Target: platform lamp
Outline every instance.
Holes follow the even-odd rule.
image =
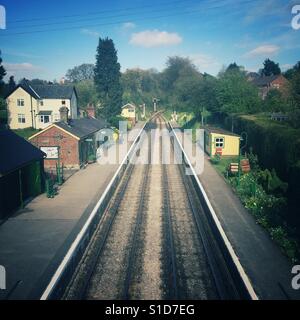
[[[243,149],[247,146],[247,142],[248,138],[247,132],[243,131],[240,136],[240,144],[239,148],[238,165],[238,187],[240,183],[241,167],[240,163],[241,161],[241,155],[243,151]]]

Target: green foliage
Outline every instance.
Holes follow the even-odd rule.
[[[288,182],[290,181],[291,176],[291,172],[290,168],[296,163],[300,157],[300,140],[299,138],[300,130],[292,128],[287,124],[274,121],[271,121],[269,116],[261,115],[241,115],[234,117],[235,127],[235,132],[240,133],[246,131],[248,135],[248,146],[252,146],[253,150],[258,156],[260,165],[265,168],[274,168],[280,178]],[[231,117],[225,120],[226,127],[231,128]]]
[[[221,158],[219,154],[217,154],[213,155],[210,159],[210,161],[214,164],[218,164],[220,162]]]
[[[279,227],[270,228],[269,230],[271,235],[271,237],[283,250],[292,261],[295,262],[297,261],[297,256],[299,253],[299,247],[296,241],[291,239],[288,239],[288,235],[285,229],[284,228],[279,226]]]
[[[27,140],[28,138],[38,132],[39,132],[39,130],[32,128],[26,128],[24,129],[19,129],[13,130],[14,132],[23,138]]]
[[[264,101],[263,102],[264,109],[265,111],[276,112],[283,112],[288,111],[288,106],[287,102],[280,91],[276,89],[273,89],[269,91]]]
[[[160,91],[158,79],[158,72],[153,69],[148,70],[136,69],[128,69],[121,75],[121,83],[123,90],[123,104],[130,102],[132,102],[138,105],[145,103],[148,108],[152,108],[152,101],[153,97],[162,97],[162,92]]]
[[[267,169],[263,170],[261,170],[257,172],[258,177],[257,179],[267,192],[279,195],[281,194],[285,194],[287,190],[288,186],[288,184],[282,181],[277,175],[275,170],[273,169],[270,171]]]
[[[254,217],[256,221],[269,232],[273,240],[280,246],[282,250],[291,260],[295,261],[299,256],[300,251],[297,243],[294,239],[291,230],[287,226],[284,214],[287,204],[286,198],[283,197],[283,194],[286,190],[287,184],[281,181],[277,176],[275,170],[270,171],[261,169],[258,164],[258,157],[252,151],[247,155],[251,165],[251,172],[242,174],[239,179],[238,175],[228,176],[227,171],[230,162],[237,162],[237,158],[222,158],[212,157],[211,161],[216,169],[220,172],[236,191],[238,195],[245,207]]]
[[[282,216],[282,211],[283,213],[286,206],[286,199],[280,196],[278,197],[272,194],[268,194],[263,185],[259,184],[260,176],[258,172],[251,172],[241,176],[241,177],[238,185],[236,176],[228,179],[237,192],[246,209],[254,216],[257,222],[269,232],[273,240],[280,246],[283,251],[291,260],[296,261],[299,255],[299,249],[296,241],[293,239],[285,226],[286,224]]]
[[[2,64],[2,60],[3,61],[1,57],[1,49],[0,52],[0,97],[3,97],[4,82],[3,79],[5,77],[6,73],[6,71]]]
[[[68,70],[66,74],[66,77],[69,81],[74,82],[84,81],[89,80],[93,80],[94,76],[94,65],[92,64],[82,64],[80,65]]]
[[[97,105],[99,104],[99,100],[94,82],[93,80],[85,80],[75,83],[75,87],[78,94],[78,103],[79,107],[84,108],[89,104],[87,103],[94,103],[92,104]]]
[[[9,79],[8,88],[9,86],[9,92],[13,91],[15,89],[16,85],[14,78],[14,76],[10,76]]]
[[[5,126],[7,123],[7,116],[8,118],[7,112],[7,108],[6,101],[2,98],[0,96],[0,127],[3,126]]]
[[[249,161],[251,169],[255,171],[259,170],[258,156],[257,155],[253,153],[253,149],[254,148],[250,147],[250,151],[247,155],[247,157]]]
[[[275,75],[279,75],[281,72],[280,68],[278,63],[276,63],[273,61],[269,59],[266,59],[263,64],[264,66],[262,70],[261,71],[262,75],[267,76]]]
[[[117,115],[115,116],[114,116],[110,118],[110,122],[111,126],[116,127],[114,128],[119,128],[119,121],[127,121],[127,119],[122,117],[121,115]],[[131,129],[131,126],[129,122],[128,123],[128,129]]]
[[[300,72],[300,61],[298,61],[293,67],[289,69],[285,72],[284,71],[284,76],[289,80],[291,81],[296,74]]]
[[[114,44],[112,40],[107,38],[103,39],[99,38],[99,44],[97,50],[95,72],[94,80],[98,95],[101,102],[101,109],[97,110],[99,114],[109,119],[113,117],[121,112],[122,101],[122,97],[123,91],[120,82],[121,73],[120,72],[120,64],[118,63],[117,52],[115,48]]]
[[[239,113],[253,113],[258,111],[260,107],[260,99],[258,95],[258,89],[251,83],[247,80],[243,72],[237,71],[231,71],[229,72],[225,72],[221,77],[218,83],[216,92],[216,96],[218,103],[220,106],[220,111],[226,114]]]

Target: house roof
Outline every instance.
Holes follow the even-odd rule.
[[[82,138],[97,131],[107,127],[108,123],[102,119],[98,119],[89,117],[85,118],[75,119],[70,119],[67,123],[62,121],[54,123],[56,125],[68,132],[76,136],[81,139]]]
[[[207,126],[207,127],[203,128],[210,133],[215,133],[227,135],[233,136],[240,137],[239,135],[224,129],[220,128]]]
[[[246,75],[247,78],[252,78],[252,79],[260,77],[260,75],[256,72],[248,72]]]
[[[136,108],[136,106],[135,105],[131,103],[128,103],[124,105],[123,104],[122,109],[128,107]]]
[[[280,77],[282,77],[282,75],[273,75],[271,76],[264,76],[258,77],[254,79],[253,78],[253,83],[258,86],[266,86],[273,82],[275,80]]]
[[[8,128],[4,130],[0,130],[0,148],[1,152],[0,161],[0,176],[4,175],[23,167],[31,162],[35,160],[43,159],[46,153],[44,153],[27,141],[10,130]]]
[[[21,84],[16,87],[12,92],[10,92],[6,98],[10,95],[16,90],[20,87],[23,89],[36,99],[71,99],[73,93],[74,91],[77,97],[77,95],[75,87],[71,85],[49,84],[38,85],[34,85],[28,83],[24,84]]]
[[[38,136],[49,129],[54,126],[61,128],[64,131],[75,137],[77,137],[79,140],[89,135],[109,126],[107,122],[102,119],[98,119],[89,117],[85,118],[75,119],[70,119],[67,124],[65,121],[56,122],[30,137],[29,140],[30,140],[35,137]]]

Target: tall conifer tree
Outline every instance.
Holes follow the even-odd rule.
[[[98,112],[98,114],[102,115],[108,119],[120,113],[121,112],[122,98],[122,88],[120,82],[121,73],[120,72],[120,65],[118,62],[117,52],[115,48],[114,44],[112,40],[107,38],[103,39],[100,38],[96,56],[95,74],[94,78],[96,87],[100,100],[101,104],[101,108]]]

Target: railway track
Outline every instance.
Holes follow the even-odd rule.
[[[209,220],[206,216],[192,181],[184,172],[185,166],[173,163],[167,164],[130,164],[126,170],[110,201],[78,266],[64,294],[63,299],[237,299],[241,298],[241,291],[237,288],[235,280],[232,276],[221,249],[218,244],[211,229]],[[139,153],[143,151],[148,155],[148,160],[152,156],[149,137],[151,129],[164,129],[167,125],[161,116],[157,116],[146,126],[147,135],[139,141]],[[154,133],[154,143],[159,144],[160,161],[165,151],[159,130]],[[171,160],[173,155],[173,148],[171,148]]]

